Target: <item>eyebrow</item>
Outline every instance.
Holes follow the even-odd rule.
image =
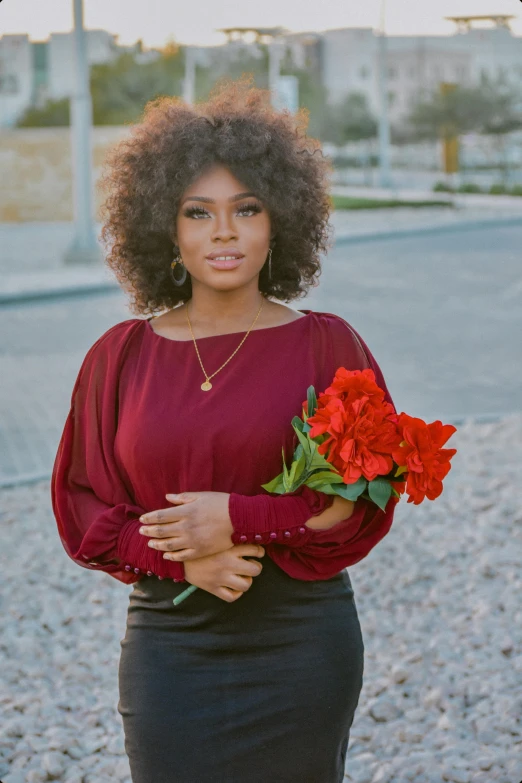
[[[246,197],[250,197],[252,196],[257,197],[255,193],[251,192],[244,192],[235,195],[229,198],[227,202],[232,203]],[[188,200],[193,200],[208,203],[215,203],[215,200],[208,197],[192,196],[184,199],[183,203]]]

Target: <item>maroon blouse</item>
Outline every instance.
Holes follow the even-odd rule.
[[[282,447],[289,465],[297,440],[290,420],[300,415],[310,384],[319,395],[332,381],[336,368],[359,369],[371,367],[389,402],[393,402],[379,367],[364,341],[347,322],[335,314],[300,310],[305,316],[286,324],[252,330],[231,361],[212,378],[213,389],[205,393],[200,387],[204,377],[192,341],[171,340],[155,333],[147,319],[128,319],[110,328],[88,349],[72,391],[71,405],[57,451],[51,479],[51,499],[60,537],[67,554],[82,567],[104,571],[128,585],[137,581],[145,574],[184,581],[184,564],[163,559],[163,552],[148,547],[149,537],[138,534],[140,514],[169,506],[164,494],[188,491],[217,491],[230,493],[229,508],[233,528],[232,543],[260,542],[267,553],[289,576],[303,580],[325,580],[362,559],[390,531],[397,499],[391,496],[385,511],[363,499],[357,500],[352,516],[327,530],[312,530],[303,523],[332,504],[333,496],[304,487],[290,495],[272,495],[261,487],[282,471]],[[246,331],[196,339],[203,364],[210,375],[230,357]]]

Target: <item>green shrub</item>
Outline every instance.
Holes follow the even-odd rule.
[[[510,195],[518,196],[522,196],[522,185],[515,185],[509,190]]]
[[[492,184],[489,190],[489,193],[493,195],[499,195],[506,194],[507,192],[505,185],[496,183],[498,184]]]
[[[433,191],[436,192],[447,192],[451,193],[455,191],[454,190],[450,185],[443,181],[437,181],[433,187]]]
[[[483,192],[479,185],[472,183],[462,183],[458,188],[458,192],[463,193],[481,193]]]

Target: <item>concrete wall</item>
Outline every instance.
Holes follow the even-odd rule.
[[[69,221],[73,219],[73,201],[71,171],[71,149],[69,127],[54,128],[3,129],[0,138],[0,222],[51,221]],[[93,177],[95,184],[100,175],[103,161],[108,149],[128,133],[128,127],[94,127],[92,136],[93,146]],[[95,186],[96,199],[95,203],[97,211],[104,197]]]

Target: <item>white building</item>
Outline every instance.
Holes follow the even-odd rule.
[[[441,82],[474,85],[486,78],[519,86],[522,75],[522,38],[514,36],[509,28],[510,15],[486,17],[451,17],[458,30],[451,36],[387,36],[388,90],[391,122],[400,122],[417,99],[438,88]],[[235,59],[246,49],[253,55],[262,56],[258,43],[274,35],[286,46],[296,66],[309,68],[319,74],[330,104],[336,103],[352,92],[364,93],[374,114],[379,114],[379,39],[373,28],[345,28],[322,31],[293,33],[281,28],[224,28],[229,43],[214,47],[188,47],[200,67],[213,67]],[[73,32],[51,34],[49,42],[31,43],[26,35],[5,35],[0,38],[0,126],[12,126],[28,106],[41,104],[47,98],[60,99],[71,95],[74,75]],[[136,48],[118,46],[116,36],[102,30],[87,30],[86,34],[88,58],[91,64],[109,62],[121,52]],[[136,55],[139,61],[158,55],[146,52]],[[246,32],[257,30],[254,40],[245,40]],[[489,23],[489,27],[474,27],[475,23]]]
[[[70,96],[73,90],[74,76],[74,33],[51,33],[48,46],[49,50],[48,94],[50,99],[55,100]],[[87,56],[89,64],[100,64],[109,62],[117,57],[119,50],[116,41],[116,36],[103,30],[86,30]]]
[[[47,42],[30,42],[28,35],[7,34],[0,37],[0,127],[12,127],[28,107],[45,103],[47,99],[57,100],[71,95],[74,78],[74,65],[73,32],[68,33],[53,33]],[[102,30],[87,30],[86,35],[88,60],[90,64],[109,62],[126,48],[117,46],[116,36]]]
[[[466,85],[480,84],[483,78],[519,87],[522,74],[522,38],[514,36],[509,28],[509,16],[491,17],[451,17],[459,29],[452,36],[387,36],[387,48],[388,86],[391,120],[396,121],[406,114],[414,101],[438,88],[442,81]],[[352,91],[363,92],[367,97],[370,106],[376,114],[379,109],[379,67],[377,34],[370,28],[326,30],[322,34],[322,78],[330,103],[336,103]],[[472,23],[479,20],[493,22],[493,26],[475,28]]]
[[[4,35],[0,40],[0,125],[7,126],[14,125],[17,119],[33,101],[33,51],[28,35]]]

